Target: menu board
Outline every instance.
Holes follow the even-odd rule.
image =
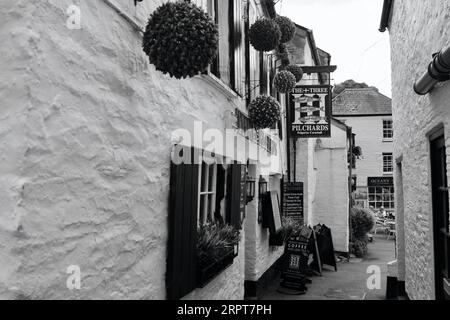
[[[285,217],[289,217],[298,222],[303,223],[304,216],[303,207],[303,193],[304,191],[302,182],[284,182],[283,185],[283,201],[282,205],[283,209],[283,214]]]

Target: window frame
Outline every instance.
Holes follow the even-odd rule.
[[[382,170],[384,175],[392,175],[394,171],[394,164],[393,153],[383,153],[382,156]],[[391,170],[389,171],[388,171],[384,169],[389,168],[390,166]],[[390,159],[390,161],[386,158],[389,157]],[[390,162],[390,165],[389,163]]]
[[[393,125],[393,120],[391,119],[384,119],[383,118],[382,123],[383,141],[393,141],[394,132]],[[390,124],[390,126],[385,124],[389,122]]]
[[[367,190],[368,192],[368,198],[367,200],[369,207],[371,206],[376,209],[379,209],[381,206],[388,211],[395,210],[395,191],[394,186],[369,186]],[[377,196],[379,196],[381,200],[377,200]],[[381,205],[377,207],[377,203],[381,203]],[[389,190],[389,193],[384,191]],[[373,195],[373,200],[370,199]],[[386,197],[389,200],[385,200]]]

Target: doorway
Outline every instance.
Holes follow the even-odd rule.
[[[436,300],[444,300],[450,298],[447,288],[449,273],[450,250],[449,243],[449,215],[447,174],[446,163],[446,150],[443,129],[440,133],[430,138],[431,169],[432,187],[433,223],[434,260],[435,266],[435,280]]]

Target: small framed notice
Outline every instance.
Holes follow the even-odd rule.
[[[263,228],[269,228],[270,234],[276,234],[280,231],[282,227],[281,214],[278,193],[275,191],[270,191],[265,197],[263,213]]]

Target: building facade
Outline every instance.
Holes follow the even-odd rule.
[[[329,118],[331,131],[330,137],[311,138],[291,137],[290,146],[290,155],[288,169],[290,173],[291,181],[302,182],[304,187],[303,208],[305,225],[313,226],[320,224],[326,224],[331,230],[335,250],[341,252],[348,253],[349,229],[349,190],[348,186],[349,172],[347,154],[350,144],[347,126],[336,119]],[[297,25],[296,37],[292,42],[290,47],[291,55],[291,61],[304,66],[331,66],[331,55],[317,47],[312,30]],[[317,85],[329,85],[330,73],[323,73],[305,74],[303,79],[296,85],[300,86]],[[295,97],[290,100],[290,108],[296,108],[292,101],[300,95],[291,94]],[[297,44],[304,44],[300,50],[294,49]]]
[[[351,89],[347,88],[333,99],[333,116],[351,127],[354,138],[353,145],[361,148],[362,155],[355,158],[352,169],[353,189],[353,201],[354,205],[370,208],[377,210],[383,207],[387,211],[395,211],[394,181],[393,177],[394,169],[393,145],[394,133],[392,115],[391,99],[378,92],[376,88]]]
[[[165,1],[102,1],[81,1],[76,8],[71,1],[45,2],[8,2],[1,5],[2,40],[11,44],[1,49],[1,127],[2,145],[0,216],[0,297],[8,299],[159,299],[174,298],[243,299],[245,279],[256,280],[282,255],[282,248],[269,248],[267,232],[260,224],[243,223],[257,215],[257,197],[247,205],[241,198],[243,177],[256,180],[263,174],[270,190],[280,190],[280,181],[283,174],[283,145],[277,132],[265,131],[249,137],[248,102],[259,94],[276,94],[270,82],[277,67],[276,54],[256,52],[248,43],[245,29],[259,17],[268,16],[270,1],[195,1],[218,23],[220,36],[218,61],[206,73],[189,79],[176,80],[155,70],[142,50],[142,35],[148,16]],[[222,219],[241,228],[241,240],[231,265],[202,287],[197,286],[193,258],[197,226],[217,212],[223,208]],[[216,150],[210,162],[195,166],[176,166],[170,161],[181,145],[203,150],[211,137],[210,128],[245,143],[226,151]],[[79,288],[68,285],[71,275],[79,276]],[[261,154],[247,153],[248,148],[262,150]],[[175,242],[184,245],[181,257]],[[249,255],[253,247],[260,248],[257,255]],[[174,216],[188,219],[179,225]],[[218,166],[221,160],[230,161],[228,166]],[[235,185],[228,193],[227,185]]]
[[[397,219],[397,255],[398,279],[410,299],[444,299],[450,296],[449,275],[450,270],[448,196],[448,158],[450,115],[450,82],[446,81],[450,78],[450,50],[448,46],[450,37],[450,3],[444,0],[430,1],[418,1],[396,0],[385,1],[380,31],[389,30],[391,40],[393,103],[393,114],[395,133],[394,148]],[[437,65],[441,65],[441,60],[446,68],[440,68],[438,74],[433,68]],[[432,63],[433,58],[440,59]]]

